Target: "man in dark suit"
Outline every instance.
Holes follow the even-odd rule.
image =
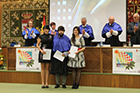
[[[140,28],[139,15],[140,14],[136,13],[133,15],[133,23],[132,21],[129,25],[129,29],[128,27],[127,33],[131,35],[131,42],[132,46],[134,44],[140,44]]]

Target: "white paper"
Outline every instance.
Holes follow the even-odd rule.
[[[74,53],[77,52],[78,48],[79,47],[71,46],[69,57],[74,58],[75,58],[76,54]]]
[[[62,63],[65,57],[62,56],[63,52],[62,54],[61,52],[57,50],[54,55],[53,57],[61,61]]]
[[[103,47],[110,47],[110,45],[103,45]]]
[[[21,47],[21,45],[14,45],[14,47]]]
[[[133,45],[133,47],[140,47],[140,45]]]
[[[43,50],[47,53],[45,54],[43,54],[43,60],[51,60],[51,49],[45,49]]]

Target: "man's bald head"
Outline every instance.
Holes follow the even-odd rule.
[[[133,18],[134,22],[138,22],[139,20],[139,15],[140,14],[136,13],[133,15]]]
[[[115,19],[114,16],[110,16],[109,19]]]
[[[139,15],[140,14],[136,13],[132,16],[135,17],[139,17]]]
[[[112,16],[110,16],[109,19],[108,19],[110,24],[113,24],[115,20],[116,19]]]

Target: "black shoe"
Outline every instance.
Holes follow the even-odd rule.
[[[45,87],[46,86],[42,86],[43,90]]]
[[[59,88],[61,86],[57,84],[56,85],[54,88]]]
[[[79,84],[76,84],[75,89],[78,89],[79,88]]]
[[[62,88],[66,88],[66,85],[62,85]]]
[[[44,87],[47,88],[49,88],[49,86]]]
[[[74,83],[72,87],[72,89],[75,89],[76,85],[76,83]]]

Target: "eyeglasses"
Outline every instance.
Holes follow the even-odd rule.
[[[138,17],[132,17],[136,19]]]
[[[114,21],[114,19],[109,19],[109,21]]]

